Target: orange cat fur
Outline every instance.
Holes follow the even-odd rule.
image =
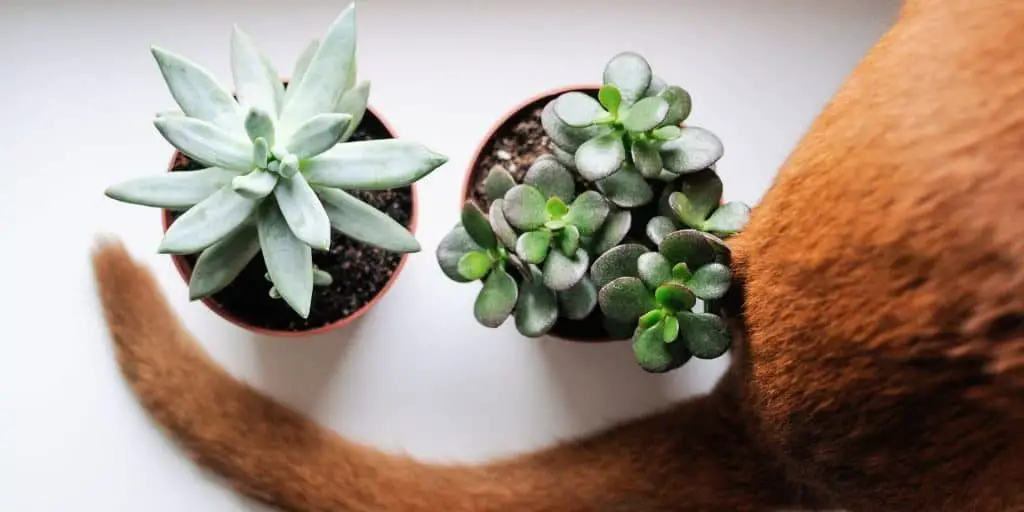
[[[1024,511],[1024,0],[910,0],[893,27],[866,56],[803,138],[758,206],[746,231],[732,242],[739,285],[729,308],[735,333],[734,364],[711,394],[571,443],[478,466],[433,466],[356,444],[265,397],[226,373],[202,351],[168,306],[153,278],[117,242],[103,241],[93,255],[99,292],[123,372],[147,412],[204,467],[223,476],[241,492],[289,511],[546,512],[743,511],[833,507],[854,511]]]

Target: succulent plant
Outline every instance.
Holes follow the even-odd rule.
[[[645,230],[652,243],[659,244],[667,234],[682,228],[694,229],[720,237],[726,237],[738,233],[748,221],[751,211],[749,206],[739,201],[722,203],[723,185],[722,180],[712,168],[688,175],[679,181],[677,190],[668,187],[663,191],[660,207],[662,215],[652,217]]]
[[[304,319],[310,312],[314,284],[330,283],[312,264],[312,250],[329,251],[333,230],[365,243],[394,252],[418,252],[421,246],[402,225],[345,190],[377,190],[405,186],[424,178],[448,160],[417,143],[396,139],[349,141],[366,110],[370,83],[356,81],[356,15],[354,2],[334,20],[322,40],[313,40],[297,61],[288,87],[248,35],[236,26],[232,34],[230,55],[235,97],[210,72],[184,57],[154,46],[152,51],[164,79],[181,111],[157,116],[154,123],[160,134],[176,149],[204,167],[196,171],[174,172],[135,179],[109,187],[106,196],[128,203],[183,212],[168,229],[158,249],[163,254],[199,254],[188,288],[192,300],[212,295],[230,284],[256,255],[262,252],[273,296],[279,296]]]

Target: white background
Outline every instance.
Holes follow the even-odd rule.
[[[363,0],[359,14],[359,75],[372,81],[371,102],[401,135],[450,156],[449,163],[420,184],[420,253],[412,257],[396,285],[380,304],[353,328],[311,340],[282,340],[250,336],[186,299],[186,287],[167,258],[154,253],[161,235],[158,210],[117,203],[101,195],[107,184],[164,170],[171,150],[150,123],[155,112],[175,107],[148,50],[154,43],[197,60],[230,85],[228,42],[232,22],[249,31],[282,72],[287,72],[307,41],[324,30],[348,0],[92,0],[1,0],[0,5],[0,277],[0,322],[5,334],[0,355],[0,511],[262,511],[266,508],[239,497],[193,465],[149,423],[120,377],[94,295],[88,255],[94,235],[116,233],[154,269],[178,312],[219,362],[259,388],[352,438],[431,460],[474,461],[536,448],[648,412],[711,386],[728,361],[694,362],[667,376],[648,376],[635,367],[629,344],[583,345],[520,338],[510,323],[494,331],[476,325],[471,313],[476,286],[447,282],[434,261],[433,249],[458,216],[460,187],[470,155],[493,122],[530,95],[561,85],[597,82],[606,58],[627,48],[643,53],[661,76],[688,89],[696,100],[692,122],[716,131],[728,148],[719,168],[729,198],[756,203],[794,144],[862,55],[893,21],[897,0],[819,1],[543,0]]]

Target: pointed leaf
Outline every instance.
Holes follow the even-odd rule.
[[[279,177],[277,174],[266,171],[262,169],[256,169],[248,174],[235,177],[230,184],[236,193],[250,199],[260,199],[270,194],[277,185]]]
[[[199,169],[201,170],[172,172],[132,179],[109,187],[104,192],[106,196],[122,202],[144,206],[177,210],[187,209],[202,201],[230,183],[238,173],[230,170],[214,167]]]
[[[251,37],[235,24],[232,34],[230,48],[231,69],[238,102],[243,108],[255,107],[268,113],[276,118],[279,113],[278,104],[284,93],[284,88],[278,73],[271,66],[268,59],[259,51]]]
[[[205,121],[232,135],[237,135],[242,123],[242,109],[230,93],[204,68],[180,55],[152,46],[151,51],[172,96],[185,115],[200,121]]]
[[[475,251],[464,254],[458,261],[458,271],[461,276],[468,280],[478,280],[484,278],[490,270],[492,265],[492,261],[488,255],[479,251]]]
[[[714,214],[704,222],[701,229],[714,233],[726,235],[737,233],[743,229],[749,220],[751,210],[746,204],[739,202],[730,202],[723,205],[716,210]]]
[[[672,281],[668,281],[660,285],[655,291],[655,298],[658,305],[671,311],[689,311],[696,303],[696,298],[692,292],[683,285]]]
[[[292,134],[285,145],[287,151],[299,159],[309,159],[321,154],[337,144],[352,121],[351,116],[347,114],[330,113],[315,115],[297,128]]]
[[[625,244],[616,247],[604,253],[595,260],[590,271],[590,276],[596,287],[600,289],[615,279],[622,277],[639,277],[637,262],[639,257],[649,251],[645,246],[638,244]]]
[[[253,145],[243,134],[239,135],[197,118],[170,116],[155,119],[153,123],[164,138],[183,153],[209,167],[219,167],[242,172],[247,172],[253,168],[252,159]]]
[[[596,233],[602,226],[610,212],[610,206],[601,194],[592,190],[588,190],[579,196],[569,207],[569,211],[564,220],[577,227],[583,236],[590,236]]]
[[[609,214],[601,229],[592,241],[592,253],[596,255],[601,255],[621,243],[628,233],[631,227],[632,216],[630,210],[620,210]]]
[[[662,216],[656,216],[649,221],[646,228],[646,233],[649,239],[656,245],[660,246],[665,237],[669,234],[679,229],[670,218]]]
[[[392,252],[401,253],[413,253],[421,251],[421,246],[407,228],[390,216],[342,190],[317,187],[316,191],[333,228],[345,235],[360,242]]]
[[[370,82],[364,81],[345,92],[342,96],[338,104],[336,112],[351,115],[351,119],[341,137],[342,142],[346,141],[350,138],[364,118],[368,104],[368,99],[370,92]]]
[[[597,305],[597,289],[589,278],[585,277],[574,286],[566,290],[557,293],[559,303],[560,315],[565,318],[571,320],[581,320],[588,317]]]
[[[665,236],[659,247],[659,252],[674,264],[684,262],[692,269],[700,267],[714,261],[715,253],[713,246],[699,231],[688,229],[673,232]]]
[[[495,267],[487,277],[482,288],[478,294],[474,306],[474,316],[481,325],[492,328],[500,327],[511,314],[518,299],[518,291],[516,283],[512,277],[501,267]]]
[[[570,170],[576,170],[575,158],[575,154],[562,148],[553,142],[548,145],[552,154],[557,161],[566,168]]]
[[[319,47],[319,39],[313,39],[304,49],[296,61],[295,65],[292,72],[289,84],[285,91],[284,104],[287,104],[296,93],[298,84],[302,81],[304,75],[312,59]]]
[[[699,298],[703,300],[715,300],[724,297],[730,288],[731,280],[731,270],[726,266],[719,263],[711,263],[699,268],[693,274],[691,278],[686,281],[686,286]]]
[[[613,174],[621,169],[625,160],[625,150],[622,139],[612,133],[596,137],[585,142],[576,150],[575,157],[578,171],[586,180],[593,181],[603,179]]]
[[[686,341],[686,346],[693,356],[699,359],[715,359],[725,354],[731,346],[731,337],[726,324],[722,318],[708,313],[699,313],[683,312],[676,315],[679,321],[681,338]]]
[[[512,226],[523,231],[532,230],[542,227],[547,220],[546,200],[542,193],[532,186],[520,184],[515,186],[504,195],[503,210],[506,218]]]
[[[490,204],[488,219],[491,229],[499,242],[505,247],[509,249],[515,249],[518,240],[518,236],[514,229],[509,223],[505,217],[503,210],[503,199],[499,198]]]
[[[554,101],[550,101],[542,110],[541,121],[543,129],[553,142],[563,149],[573,153],[585,142],[600,135],[609,133],[613,130],[607,126],[594,125],[584,128],[570,126],[560,119],[554,111]]]
[[[724,147],[720,139],[711,132],[702,128],[691,126],[682,127],[680,136],[673,140],[664,142],[661,147],[661,155],[665,168],[675,173],[680,174],[690,173],[706,169],[716,163],[724,155]]]
[[[674,316],[666,316],[663,321],[664,325],[663,336],[663,341],[666,343],[673,343],[678,337],[680,329],[678,319]]]
[[[461,223],[475,242],[486,249],[493,249],[497,248],[497,240],[487,217],[473,201],[467,201],[463,206],[461,213]]]
[[[564,255],[572,257],[580,247],[581,235],[577,227],[570,224],[560,231],[559,240],[559,248]]]
[[[189,282],[189,300],[195,300],[210,296],[222,290],[235,279],[260,251],[260,245],[257,230],[255,224],[247,224],[203,251],[198,258],[192,272]]]
[[[275,141],[275,123],[270,113],[258,107],[254,106],[249,108],[244,121],[245,129],[249,139],[255,144],[257,140],[262,138],[268,147],[273,145]]]
[[[471,281],[461,275],[458,270],[458,263],[465,254],[474,251],[483,251],[484,249],[474,242],[465,229],[460,225],[454,228],[445,235],[435,250],[435,257],[444,274],[452,281],[463,283]]]
[[[313,277],[311,247],[295,236],[277,205],[272,202],[266,202],[260,210],[258,226],[258,234],[263,257],[272,283],[277,292],[288,305],[303,318],[307,318],[310,311],[313,288]]]
[[[621,93],[622,103],[627,106],[631,106],[641,98],[649,87],[653,77],[650,65],[643,57],[634,52],[624,52],[615,56],[607,63],[603,73],[603,85],[615,85]]]
[[[523,183],[535,187],[547,198],[556,197],[568,204],[575,199],[575,182],[570,171],[560,164],[554,157],[545,155],[539,158],[530,166],[523,179]]]
[[[634,165],[637,170],[643,177],[654,178],[661,174],[663,167],[661,156],[657,147],[653,144],[644,140],[633,141],[631,149]]]
[[[589,95],[578,91],[571,91],[561,95],[554,100],[554,112],[563,122],[572,127],[587,127],[593,124],[595,119],[606,113],[599,102]]]
[[[631,277],[622,277],[614,280],[599,289],[598,298],[601,310],[605,315],[617,321],[626,322],[635,322],[642,316],[656,307],[651,293],[639,278]]]
[[[274,196],[283,216],[296,237],[313,248],[325,251],[330,250],[331,236],[331,222],[319,198],[300,172],[288,179],[282,179],[274,189]]]
[[[558,251],[550,251],[544,262],[543,272],[544,276],[544,285],[555,291],[563,291],[572,288],[586,275],[590,261],[586,250],[578,249],[574,257],[570,258]]]
[[[222,188],[185,212],[172,223],[165,234],[157,251],[166,254],[195,254],[209,247],[237,229],[256,211],[259,202],[248,199],[234,192],[229,185]]]
[[[597,189],[605,196],[607,200],[622,208],[634,208],[645,205],[653,200],[654,194],[650,184],[632,167],[625,164],[621,170],[595,183]]]
[[[669,105],[667,101],[660,97],[655,96],[641,99],[632,107],[623,121],[623,125],[629,132],[638,133],[646,132],[659,126],[665,119],[669,111]]]
[[[311,183],[330,187],[367,190],[380,190],[406,186],[423,178],[448,161],[446,157],[436,153],[417,143],[398,139],[381,139],[375,140],[348,142],[340,144],[304,163],[304,172]]]
[[[719,205],[722,197],[723,187],[722,181],[713,170],[705,170],[686,176],[682,181],[680,191],[671,194],[669,198],[669,204],[679,220],[688,226],[694,228],[701,228],[708,217]]]
[[[526,263],[537,264],[542,263],[548,255],[551,238],[551,233],[546,231],[531,231],[521,235],[518,239],[516,245],[516,252]]]
[[[666,100],[669,106],[669,111],[662,124],[673,126],[678,125],[687,119],[691,113],[692,105],[692,99],[689,93],[680,87],[676,86],[668,86],[657,95]]]
[[[637,261],[637,265],[639,276],[648,288],[655,289],[672,278],[672,264],[663,256],[659,253],[655,252],[649,252],[640,256]]]
[[[599,95],[598,95],[600,103],[607,112],[617,116],[622,100],[621,92],[613,85],[604,85],[599,91]]]
[[[690,280],[693,275],[690,270],[686,263],[679,263],[674,265],[672,269],[672,278],[681,282],[686,282]]]
[[[515,179],[505,168],[499,165],[494,165],[489,171],[483,182],[486,197],[489,202],[493,202],[504,197],[509,190],[516,185]]]
[[[558,319],[559,310],[555,292],[547,288],[543,285],[541,273],[534,268],[530,268],[534,279],[528,280],[524,278],[519,289],[519,295],[515,310],[515,324],[518,331],[524,336],[534,338],[544,335],[552,328]]]

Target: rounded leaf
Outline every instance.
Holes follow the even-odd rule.
[[[731,346],[731,337],[727,325],[721,317],[707,313],[682,312],[677,315],[680,326],[680,335],[685,342],[689,352],[695,357],[702,359],[715,359],[725,354]]]
[[[300,124],[284,144],[285,149],[299,159],[308,159],[319,155],[335,146],[341,139],[352,121],[352,115],[339,113],[326,113],[316,115]]]
[[[723,183],[715,171],[711,170],[705,170],[685,176],[681,182],[680,191],[672,193],[669,198],[669,204],[678,219],[688,226],[695,228],[701,228],[708,217],[719,206],[723,191]]]
[[[656,145],[650,142],[643,140],[638,140],[633,142],[631,150],[634,166],[644,178],[655,178],[661,174],[663,167],[661,156]]]
[[[505,247],[509,249],[514,249],[517,243],[518,235],[505,217],[503,210],[503,199],[499,198],[493,201],[489,209],[489,214],[488,218],[491,229],[500,243]]]
[[[663,122],[667,126],[678,125],[688,118],[692,109],[692,99],[689,93],[680,87],[676,86],[668,86],[657,95],[665,100],[669,106],[668,113]]]
[[[609,60],[603,72],[603,85],[615,85],[620,92],[622,103],[627,106],[633,105],[641,98],[650,86],[653,76],[652,70],[646,59],[634,52],[622,52]]]
[[[601,309],[605,316],[621,322],[635,322],[642,316],[656,307],[651,293],[639,278],[632,277],[622,277],[614,280],[599,289],[598,298]]]
[[[570,126],[560,119],[554,111],[554,101],[550,101],[542,110],[541,117],[541,123],[545,132],[555,144],[566,151],[574,153],[583,143],[592,138],[612,131],[611,127],[596,125],[584,128]]]
[[[688,281],[693,275],[686,263],[679,263],[674,265],[672,269],[672,278],[676,280],[684,283]]]
[[[655,289],[672,278],[672,264],[663,256],[659,253],[655,252],[649,252],[640,256],[637,260],[637,267],[640,279],[651,289]]]
[[[581,176],[590,181],[596,181],[608,177],[621,169],[625,160],[626,154],[622,139],[612,132],[588,140],[579,147],[575,153],[576,167]]]
[[[523,231],[540,228],[548,220],[546,210],[546,199],[540,191],[529,185],[521,184],[513,187],[505,194],[502,208],[506,218],[513,227]]]
[[[590,278],[599,289],[618,278],[625,277],[632,277],[639,278],[637,263],[639,257],[649,251],[645,246],[638,244],[625,244],[613,248],[605,252],[595,260],[590,271]]]
[[[648,88],[644,93],[644,97],[654,96],[659,94],[667,87],[667,83],[663,79],[656,75],[652,75],[651,83]]]
[[[632,216],[630,210],[619,210],[610,214],[603,225],[601,229],[595,236],[592,241],[592,254],[601,255],[618,245],[626,236],[631,228],[631,224]]]
[[[605,197],[610,202],[621,208],[633,208],[645,205],[653,200],[654,192],[647,180],[631,166],[625,165],[621,170],[595,183],[596,187]]]
[[[633,338],[633,346],[635,357],[639,366],[645,371],[651,373],[665,373],[680,367],[692,358],[686,347],[685,343],[664,343],[666,326],[665,322],[661,322],[647,329],[636,329]]]
[[[623,125],[629,132],[638,133],[643,133],[658,127],[665,119],[669,111],[669,103],[664,99],[657,96],[640,99],[635,105],[633,105],[623,121]]]
[[[664,142],[661,147],[661,154],[664,167],[671,172],[678,174],[690,173],[706,169],[721,159],[724,153],[724,147],[720,139],[711,132],[702,128],[691,126],[682,127],[679,138]]]
[[[618,88],[613,85],[605,85],[599,90],[598,99],[606,111],[616,117],[622,101],[622,97]]]
[[[739,202],[729,202],[720,207],[702,224],[701,228],[705,231],[724,235],[728,235],[736,233],[742,230],[750,218],[751,210],[746,204]]]
[[[586,127],[591,126],[598,117],[607,113],[598,101],[589,95],[578,91],[571,91],[561,95],[554,100],[554,112],[563,122],[572,127]]]
[[[563,219],[577,227],[583,236],[591,236],[599,230],[607,218],[610,212],[610,206],[603,196],[596,191],[589,190],[579,195],[571,205],[568,212]]]
[[[497,248],[497,239],[491,227],[489,220],[475,203],[471,201],[467,201],[463,206],[461,213],[461,222],[468,233],[476,243],[486,249],[493,249]]]
[[[550,251],[544,263],[543,273],[544,277],[544,285],[555,291],[563,291],[572,288],[585,276],[590,263],[589,256],[585,250],[579,248],[573,258],[567,257],[559,251]]]
[[[570,170],[575,170],[576,168],[574,152],[564,149],[552,141],[549,146],[552,154],[556,160],[566,168]]]
[[[703,234],[695,230],[685,229],[669,233],[659,245],[659,252],[674,264],[684,262],[692,269],[701,267],[715,260],[715,249]]]
[[[486,197],[488,201],[493,203],[496,200],[502,198],[516,183],[511,174],[503,167],[499,165],[495,165],[489,171],[483,182]]]
[[[715,300],[724,297],[730,288],[731,280],[731,272],[728,267],[720,263],[710,263],[699,268],[693,274],[686,282],[687,287],[699,298],[703,300]]]
[[[500,327],[511,314],[518,299],[518,289],[515,281],[502,267],[495,267],[488,275],[481,290],[478,294],[474,304],[474,316],[481,325],[492,328]]]
[[[656,139],[663,141],[667,141],[676,139],[681,135],[682,131],[680,127],[675,125],[667,125],[654,130],[652,134]]]
[[[523,178],[523,183],[534,187],[547,198],[557,197],[566,203],[572,202],[575,198],[576,185],[571,172],[556,160],[553,156],[546,155],[538,158],[530,167]]]
[[[561,220],[569,211],[569,206],[557,196],[551,196],[548,200],[545,206],[545,210],[549,218],[553,220]]]
[[[478,251],[474,251],[465,254],[458,260],[458,271],[461,276],[467,280],[477,280],[481,279],[487,275],[491,268],[492,263],[490,258],[487,254]]]
[[[472,239],[463,227],[459,224],[445,235],[435,250],[435,256],[444,274],[453,281],[462,283],[471,281],[460,274],[458,268],[459,262],[463,255],[473,251],[480,251],[485,250]]]
[[[662,309],[654,309],[641,316],[638,321],[638,325],[640,328],[647,329],[662,321],[665,316],[665,311]]]
[[[231,186],[236,193],[250,199],[259,199],[267,196],[273,191],[278,182],[279,178],[278,174],[269,172],[262,169],[256,169],[247,174],[238,176],[232,179]],[[168,173],[173,175],[178,173]]]
[[[557,299],[555,292],[543,286],[540,273],[535,269],[531,269],[534,279],[524,279],[520,286],[519,295],[515,310],[515,324],[518,331],[524,336],[534,338],[544,335],[552,328],[558,319],[559,311]]]
[[[560,315],[565,318],[571,320],[582,320],[590,315],[598,303],[598,292],[592,281],[589,278],[585,277],[574,286],[566,290],[557,293],[559,303]]]
[[[530,231],[519,236],[515,248],[516,252],[526,263],[537,264],[542,263],[548,256],[551,239],[551,233],[546,231]]]
[[[683,285],[672,281],[661,284],[655,291],[655,299],[659,305],[672,311],[686,311],[691,309],[696,303],[696,298],[692,292]]]
[[[663,216],[656,216],[649,221],[646,227],[646,233],[649,239],[656,245],[660,246],[665,237],[679,228],[676,225],[670,218]]]
[[[663,341],[666,343],[673,343],[678,337],[680,328],[678,320],[675,316],[666,316],[663,320],[664,325],[663,336]]]
[[[581,235],[577,227],[572,225],[568,225],[559,232],[558,239],[559,248],[564,255],[573,256],[580,247]]]

